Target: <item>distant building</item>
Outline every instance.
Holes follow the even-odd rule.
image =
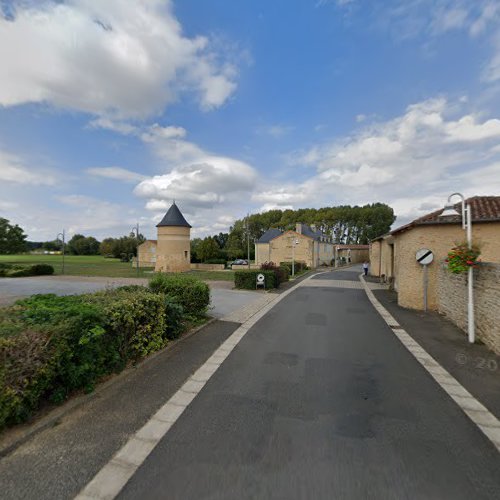
[[[331,265],[334,257],[333,244],[330,237],[312,227],[297,222],[295,231],[291,230],[284,232],[278,229],[270,229],[263,234],[255,244],[255,251],[256,265],[260,265],[266,262],[273,262],[277,264],[281,262],[291,262],[293,258],[296,262],[300,261],[305,263],[309,268],[316,268],[322,265]]]
[[[138,247],[138,252],[139,266],[146,267],[155,267],[155,271],[170,272],[184,272],[190,270],[190,232],[191,226],[186,220],[174,202],[158,225],[157,226],[157,240],[147,240]]]

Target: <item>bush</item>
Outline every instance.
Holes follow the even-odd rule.
[[[135,360],[164,346],[169,336],[177,335],[179,330],[179,307],[167,302],[164,295],[154,293],[144,287],[132,289],[120,289],[79,296],[38,295],[17,302],[16,306],[2,310],[0,333],[0,427],[25,420],[39,405],[42,400],[63,401],[71,391],[82,389],[90,392],[102,376],[122,370],[129,360]],[[167,309],[172,313],[171,323],[167,325],[165,319]]]
[[[275,275],[275,282],[277,288],[282,282],[288,281],[289,275],[288,269],[286,266],[282,266],[278,267],[274,262],[266,262],[261,265],[261,270],[266,270],[273,271]]]
[[[301,261],[295,261],[294,264],[294,269],[295,273],[303,272],[304,271],[308,269],[308,268],[305,262]],[[292,272],[292,262],[282,262],[280,263],[280,267],[286,267],[289,269],[289,273],[291,276]]]
[[[0,277],[22,277],[42,275],[50,275],[54,273],[54,269],[51,265],[43,264],[37,264],[29,266],[23,265],[0,264]]]
[[[265,277],[265,289],[277,288],[279,284],[276,279],[276,273],[272,270],[240,270],[235,272],[235,287],[241,289],[251,289],[255,290],[256,288],[257,275],[262,273]]]
[[[30,275],[34,276],[43,275],[50,275],[54,274],[54,270],[53,266],[46,264],[36,264],[29,267],[29,269]]]
[[[210,290],[208,285],[202,281],[190,275],[157,273],[149,280],[149,287],[153,292],[162,293],[176,301],[183,309],[185,314],[195,318],[204,316],[210,303]]]

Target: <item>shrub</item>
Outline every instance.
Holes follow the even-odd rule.
[[[166,319],[166,325],[165,334],[167,339],[174,339],[178,337],[184,328],[183,321],[184,311],[182,306],[173,298],[167,295],[163,295],[164,299],[164,307]]]
[[[288,269],[286,266],[282,266],[278,267],[274,262],[266,262],[261,265],[261,270],[266,270],[273,271],[275,275],[275,282],[277,287],[283,282],[288,281],[289,275]]]
[[[210,290],[208,285],[202,281],[190,275],[157,273],[149,280],[149,288],[154,292],[159,292],[164,294],[175,300],[183,309],[185,314],[192,317],[200,317],[205,315],[210,302]]]
[[[220,259],[215,258],[211,259],[208,259],[204,261],[204,263],[209,264],[222,264],[226,265],[226,260],[224,259]]]
[[[0,276],[7,277],[22,277],[42,275],[50,275],[54,273],[54,269],[51,265],[43,264],[37,264],[29,266],[23,265],[0,264]]]
[[[33,330],[27,330],[14,336],[0,336],[0,429],[6,425],[24,421],[38,405],[41,398],[48,390],[54,376],[55,366],[53,359],[53,347],[50,343],[50,336],[45,332]]]
[[[301,261],[295,261],[294,264],[294,269],[295,273],[298,273],[307,270],[308,268],[305,262]],[[286,266],[289,270],[290,276],[292,273],[292,262],[282,262],[280,263],[280,267],[284,267]]]
[[[239,271],[235,271],[235,287],[241,289],[251,289],[255,290],[256,288],[257,275],[262,273],[265,277],[265,289],[277,288],[279,284],[276,279],[274,270],[241,270]]]
[[[179,307],[166,300],[165,295],[154,293],[144,287],[127,288],[78,296],[37,295],[17,302],[16,306],[1,311],[0,320],[0,427],[26,419],[42,400],[47,399],[57,402],[64,400],[71,391],[82,389],[90,391],[102,376],[122,370],[129,360],[135,360],[164,346],[169,336],[177,335],[179,330]],[[165,322],[166,310],[171,312],[170,325]]]
[[[30,275],[34,276],[41,275],[50,275],[54,274],[54,270],[53,266],[46,264],[36,264],[29,267],[29,271]]]

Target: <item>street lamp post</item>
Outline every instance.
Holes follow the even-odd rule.
[[[464,196],[460,193],[453,193],[448,198],[448,203],[440,216],[445,217],[449,216],[460,215],[454,208],[453,204],[451,204],[451,200],[454,196],[458,196],[461,201],[461,207],[462,227],[466,232],[468,249],[472,250],[472,219],[471,206],[466,203]],[[474,308],[473,285],[473,270],[472,266],[469,266],[468,273],[468,339],[470,343],[475,343],[475,329]]]
[[[134,235],[134,232],[137,240],[136,253],[136,267],[137,277],[139,277],[139,252],[138,248],[139,244],[139,223],[137,223],[135,227],[133,227],[131,231],[132,235]]]
[[[62,274],[66,273],[65,272],[65,230],[63,229],[62,233],[59,233],[56,238],[56,239],[60,239],[58,238],[61,237],[62,245]]]

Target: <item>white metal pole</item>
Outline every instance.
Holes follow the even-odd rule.
[[[473,269],[471,265],[468,270],[468,337],[469,343],[475,343],[475,327],[474,308],[473,285]],[[469,250],[473,249],[472,248],[472,224],[471,209],[470,205],[467,205],[464,210],[465,212],[467,228],[467,241]]]
[[[292,240],[292,276],[294,276],[294,249],[295,245],[294,240]]]

